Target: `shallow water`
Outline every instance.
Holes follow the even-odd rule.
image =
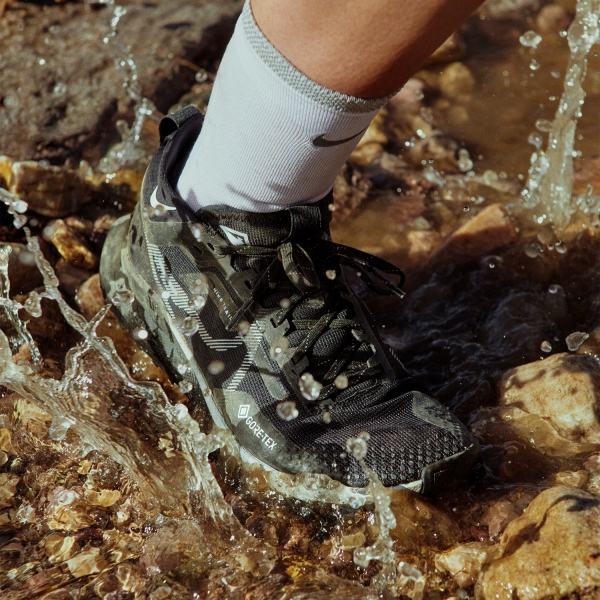
[[[351,210],[339,200],[334,215],[333,238],[387,258],[408,271],[408,296],[401,304],[365,295],[385,338],[417,376],[475,432],[482,444],[483,460],[465,482],[437,498],[425,499],[408,491],[386,492],[373,479],[368,496],[342,503],[337,485],[323,477],[276,477],[241,461],[230,434],[216,429],[204,433],[188,413],[187,400],[103,308],[91,321],[87,303],[76,299],[57,263],[58,279],[32,236],[27,244],[45,279],[37,294],[11,296],[7,285],[8,252],[0,254],[4,314],[0,344],[3,392],[0,403],[0,588],[3,598],[100,598],[107,600],[186,598],[426,598],[471,597],[483,563],[462,561],[456,570],[441,568],[440,554],[456,546],[485,551],[492,562],[503,530],[543,490],[558,483],[598,493],[600,440],[559,428],[553,420],[514,406],[499,406],[499,387],[507,370],[566,352],[596,361],[599,333],[600,242],[593,214],[577,211],[558,244],[555,231],[534,226],[530,213],[517,209],[533,146],[526,141],[539,118],[551,119],[561,90],[568,50],[564,36],[547,33],[533,54],[518,42],[535,17],[523,15],[510,21],[471,20],[465,28],[466,60],[475,82],[470,94],[450,98],[434,86],[445,66],[432,66],[418,76],[430,86],[416,103],[391,106],[375,132],[386,139],[365,164],[356,154],[343,175],[359,203]],[[121,211],[110,202],[111,170],[142,169],[153,138],[142,133],[144,119],[154,121],[148,106],[142,106],[137,124],[122,131],[126,139],[97,167],[108,186],[106,204],[82,209],[83,219]],[[512,240],[489,248],[481,240],[464,255],[451,250],[452,233],[494,204],[509,208]],[[597,110],[600,106],[599,58],[590,58],[587,94],[575,149],[587,160],[599,151]],[[430,163],[416,165],[411,150],[427,125],[458,145]],[[580,346],[566,338],[576,331],[590,335]],[[598,171],[590,171],[577,185],[598,181]],[[47,221],[39,219],[29,227],[38,235]],[[8,233],[10,240],[23,240],[21,228]],[[97,252],[102,236],[87,241]],[[24,212],[9,199],[15,217]],[[457,160],[461,143],[469,150]],[[490,135],[490,114],[497,117]],[[532,57],[541,68],[530,69]]]

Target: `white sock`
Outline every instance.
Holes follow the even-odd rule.
[[[324,197],[332,188],[335,177],[353,150],[371,121],[389,97],[365,100],[345,95],[321,86],[297,70],[266,38],[257,26],[247,0],[220,66],[201,133],[193,148],[177,183],[178,192],[193,210],[212,205],[223,205],[255,212],[272,212],[288,206],[314,202]],[[347,140],[340,144],[327,144]]]

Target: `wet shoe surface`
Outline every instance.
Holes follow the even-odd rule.
[[[119,319],[189,395],[194,414],[209,413],[217,426],[231,428],[246,460],[257,462],[267,469],[289,473],[308,472],[323,473],[351,487],[363,487],[369,482],[363,469],[346,447],[346,441],[366,431],[368,439],[365,461],[387,487],[404,486],[427,493],[441,489],[472,465],[478,450],[476,441],[450,411],[420,390],[391,350],[382,343],[367,310],[345,281],[348,272],[358,273],[364,285],[379,293],[401,295],[402,273],[388,262],[331,241],[328,231],[330,198],[309,206],[294,207],[274,213],[249,213],[224,207],[209,207],[193,215],[175,194],[173,183],[202,126],[202,116],[188,108],[163,120],[160,131],[164,141],[145,175],[141,199],[132,216],[120,219],[111,230],[102,255],[101,284]]]

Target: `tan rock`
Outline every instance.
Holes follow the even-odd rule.
[[[600,590],[600,501],[593,495],[576,488],[560,486],[546,490],[534,499],[522,516],[512,522],[507,528],[501,539],[498,557],[486,568],[476,584],[476,600],[538,600],[554,598],[597,598]]]
[[[493,204],[486,207],[474,217],[455,230],[448,240],[439,248],[432,260],[435,264],[450,263],[459,264],[480,256],[502,246],[512,243],[516,240],[517,235],[506,208],[500,204]]]
[[[45,543],[44,547],[49,561],[53,563],[58,563],[63,562],[73,557],[79,551],[79,546],[73,536],[63,536],[59,534],[50,534],[45,539]]]
[[[106,303],[100,285],[100,278],[99,274],[95,274],[84,282],[79,288],[76,295],[76,302],[84,317],[89,320],[93,318],[103,307]]]
[[[503,531],[510,522],[520,516],[521,512],[510,500],[500,500],[489,507],[481,518],[481,523],[487,526],[491,538],[495,537]]]
[[[76,578],[83,577],[87,575],[100,572],[108,566],[108,562],[100,553],[100,548],[94,547],[87,547],[80,554],[66,561],[68,567],[72,575]]]
[[[476,580],[486,559],[489,546],[481,542],[472,542],[457,546],[435,557],[435,566],[440,570],[450,573],[453,578],[459,586],[465,588],[473,584]]]
[[[440,91],[447,97],[462,102],[467,102],[470,98],[475,86],[475,80],[469,68],[460,62],[454,62],[447,66],[442,73],[439,80]]]
[[[536,28],[539,33],[557,33],[567,29],[571,21],[571,17],[565,8],[557,4],[548,4],[540,10],[536,18]]]
[[[11,500],[15,495],[17,486],[20,480],[18,476],[8,473],[0,473],[0,508],[4,508],[11,505]]]
[[[75,212],[84,204],[93,198],[93,187],[82,179],[77,171],[54,166],[44,166],[34,161],[13,162],[9,190],[21,199],[28,203],[30,210],[49,217],[59,217]]]
[[[43,233],[44,239],[53,244],[62,257],[70,263],[78,267],[90,270],[95,270],[98,266],[98,258],[94,252],[90,249],[84,238],[71,228],[61,219],[57,219],[52,221],[44,228]]]
[[[86,500],[92,505],[100,506],[105,507],[109,507],[115,504],[121,497],[121,493],[117,490],[101,490],[100,492],[93,490],[88,490],[85,494]]]
[[[5,452],[9,454],[15,455],[16,451],[12,443],[12,434],[10,430],[6,428],[0,428],[0,449]]]
[[[466,55],[466,46],[459,33],[457,32],[453,32],[450,37],[445,40],[442,44],[427,60],[424,64],[426,65],[430,65],[460,60]]]
[[[539,415],[548,421],[564,437],[575,442],[600,443],[600,421],[598,417],[600,410],[597,395],[600,388],[600,368],[594,358],[586,355],[575,355],[561,353],[550,356],[544,360],[520,366],[505,373],[500,383],[500,405],[516,406],[533,415]]]

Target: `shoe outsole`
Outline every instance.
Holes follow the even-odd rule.
[[[238,443],[239,452],[243,461],[261,466],[268,474],[267,478],[275,490],[292,495],[301,500],[350,505],[355,508],[372,500],[368,487],[362,488],[351,487],[320,474],[322,484],[312,481],[309,487],[303,486],[300,481],[307,478],[306,474],[289,474],[275,469],[256,457]],[[150,331],[142,317],[144,309],[136,298],[126,311],[113,305],[112,310],[123,327],[129,331],[144,327],[148,333],[147,339],[136,339],[136,343],[168,374],[172,381],[179,383],[185,379],[177,373],[176,366],[185,360],[194,365],[193,355],[186,355],[187,348],[182,335],[170,320],[169,315],[156,314],[157,324],[156,331],[169,331],[178,343],[176,347],[178,352],[167,360],[158,357],[152,346],[160,344],[156,332]],[[395,490],[408,490],[428,496],[448,489],[464,478],[476,461],[480,453],[479,444],[476,439],[470,447],[461,452],[429,465],[422,470],[421,479],[408,483],[388,488]],[[108,296],[111,281],[123,280],[128,289],[135,288],[122,266],[121,249],[126,248],[130,214],[116,220],[107,236],[100,264],[100,278],[103,291]],[[215,425],[223,429],[229,429],[208,391],[208,385],[201,372],[192,366],[193,374],[198,383],[188,395],[192,402],[205,408]],[[210,429],[210,423],[199,423],[206,430]]]

